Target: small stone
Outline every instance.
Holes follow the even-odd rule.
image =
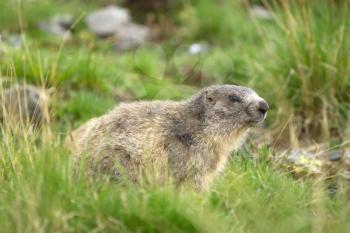
[[[350,154],[347,154],[343,157],[345,157],[344,162],[344,164],[350,166]]]
[[[288,156],[287,159],[290,163],[299,163],[301,159],[309,159],[313,157],[313,155],[307,151],[306,151],[302,149],[293,149]]]
[[[86,22],[90,31],[94,34],[99,37],[104,37],[113,36],[117,32],[119,27],[122,25],[130,22],[130,16],[128,10],[126,9],[115,6],[109,6],[102,9],[93,12],[86,17]]]
[[[188,52],[192,55],[197,55],[202,54],[208,52],[209,48],[209,46],[205,44],[197,43],[195,43],[191,45],[190,46],[188,50]]]
[[[330,197],[335,197],[336,193],[337,194],[339,187],[338,189],[338,184],[335,182],[331,182],[327,187],[328,195],[329,193]]]
[[[342,178],[347,179],[345,180],[350,180],[350,171],[342,171],[340,174]]]
[[[59,25],[66,30],[70,30],[70,29],[73,24],[73,22],[74,20],[72,15],[65,14],[67,15],[57,15],[53,17],[52,22],[53,23]]]
[[[71,38],[71,32],[63,28],[59,25],[55,24],[49,24],[44,22],[40,22],[39,21],[38,26],[42,31],[44,31],[48,32],[56,36],[64,37],[65,36],[69,38]]]
[[[338,161],[340,161],[342,157],[342,153],[341,152],[336,150],[333,150],[329,152],[328,155],[328,160],[333,162]]]
[[[7,41],[7,43],[10,47],[15,49],[19,49],[21,48],[23,43],[22,44],[22,39],[20,35],[14,34],[10,35],[9,35],[6,41]]]
[[[73,23],[73,17],[70,15],[58,15],[53,17],[50,21],[51,22],[44,22],[42,21],[37,24],[39,29],[43,31],[45,31],[57,36],[71,38],[71,34],[70,29]]]
[[[273,15],[272,14],[269,10],[262,6],[256,5],[255,5],[251,7],[249,11],[250,11],[251,15],[255,16],[254,17],[266,20],[270,20],[273,19]]]
[[[315,155],[305,150],[301,149],[293,149],[287,158],[288,161],[291,165],[292,170],[297,174],[305,174],[305,173],[309,175],[312,174],[319,174],[321,173],[322,165],[322,161],[318,159],[317,159]]]
[[[115,47],[117,51],[122,52],[127,50],[132,49],[144,44],[150,39],[151,35],[150,29],[148,27],[141,25],[133,23],[127,23],[129,24],[120,25],[114,37],[114,47]]]
[[[5,34],[0,34],[0,51],[1,51],[5,52],[6,49],[20,49],[23,45],[23,43],[22,38],[20,34],[7,34],[3,33]]]

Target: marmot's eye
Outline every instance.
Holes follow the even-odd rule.
[[[240,102],[241,100],[238,96],[234,95],[229,95],[228,97],[231,102]]]

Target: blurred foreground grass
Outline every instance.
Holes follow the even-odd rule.
[[[1,232],[346,232],[349,228],[349,205],[344,191],[331,198],[324,192],[326,187],[322,179],[315,181],[297,181],[280,171],[273,169],[268,161],[269,150],[262,149],[258,160],[249,159],[251,152],[235,154],[224,174],[208,193],[196,193],[188,189],[176,190],[171,184],[160,187],[146,185],[136,186],[132,184],[119,185],[102,179],[98,180],[90,179],[83,169],[72,169],[69,154],[62,146],[59,138],[46,135],[46,134],[26,137],[26,132],[17,128],[4,135],[0,146],[1,158],[0,166],[1,170],[0,179],[1,186],[0,197],[0,220]]]

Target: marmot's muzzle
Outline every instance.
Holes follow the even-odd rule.
[[[251,102],[248,106],[247,111],[247,112],[251,117],[251,122],[259,122],[265,119],[268,109],[269,111],[269,106],[267,102],[265,100],[261,99]]]

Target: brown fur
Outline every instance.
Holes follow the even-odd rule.
[[[248,88],[229,85],[207,87],[187,100],[181,102],[165,101],[138,102],[127,104],[122,104],[108,113],[100,117],[92,119],[73,132],[68,139],[69,144],[79,161],[85,155],[94,171],[110,174],[116,179],[120,179],[121,173],[125,172],[127,176],[133,180],[138,180],[138,176],[145,175],[145,167],[149,164],[154,170],[154,174],[161,178],[166,178],[169,172],[177,185],[186,182],[192,183],[197,189],[207,188],[212,180],[224,168],[230,153],[241,145],[245,138],[250,127],[262,121],[266,115],[258,112],[261,102],[267,103],[252,90]]]

